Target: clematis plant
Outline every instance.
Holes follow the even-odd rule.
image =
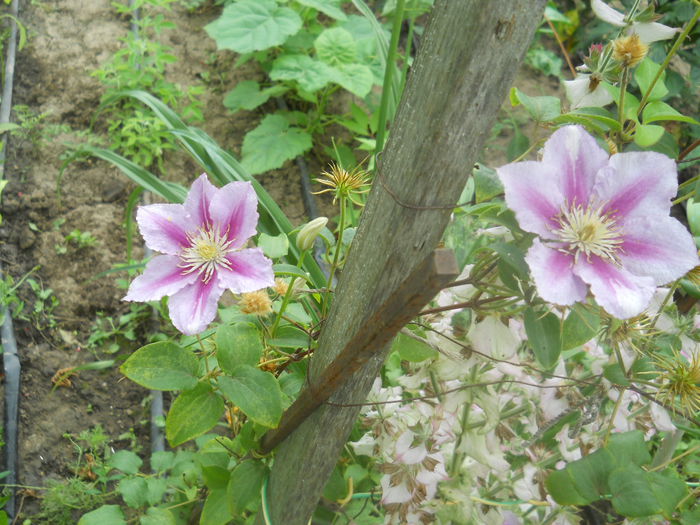
[[[513,162],[497,170],[504,187],[506,203],[513,210],[522,229],[537,235],[527,254],[526,259],[539,294],[546,301],[566,306],[585,300],[589,288],[598,304],[614,317],[625,319],[640,314],[650,302],[657,286],[679,278],[698,264],[698,257],[692,237],[685,227],[669,215],[671,200],[677,192],[676,166],[673,160],[657,152],[628,152],[609,156],[581,126],[568,126],[558,129],[545,144],[542,161]]]
[[[147,246],[162,254],[154,257],[147,265],[143,274],[133,281],[124,300],[132,301],[154,301],[168,295],[170,317],[175,327],[187,336],[202,332],[214,320],[219,299],[227,288],[236,293],[250,292],[274,285],[272,263],[259,248],[245,248],[248,239],[255,234],[258,218],[256,193],[249,182],[232,182],[219,189],[210,183],[205,173],[193,183],[184,204],[156,204],[140,207],[137,212],[137,223]]]

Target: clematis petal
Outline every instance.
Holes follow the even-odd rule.
[[[587,288],[584,282],[573,273],[574,257],[544,245],[539,239],[535,239],[525,258],[535,283],[538,293],[544,300],[561,305],[570,305],[576,302],[582,301],[586,298]]]
[[[497,169],[498,176],[503,184],[505,191],[506,204],[515,212],[520,227],[529,232],[538,234],[546,238],[551,236],[550,230],[559,226],[554,219],[559,214],[565,199],[552,182],[558,177],[551,167],[539,162],[527,161],[508,164]]]
[[[634,23],[632,26],[631,32],[638,34],[640,39],[643,43],[648,44],[656,41],[669,39],[674,37],[681,29],[671,27],[655,22],[650,23]]]
[[[580,126],[573,125],[560,128],[555,132],[545,144],[542,162],[554,169],[558,176],[551,184],[556,184],[568,203],[587,204],[589,199],[598,171],[605,166],[609,158],[608,153],[598,145],[595,139]]]
[[[639,275],[647,275],[653,277],[656,285],[666,284],[682,276],[700,263],[693,239],[687,229],[678,221],[670,217],[645,217],[626,221],[623,249],[620,255],[620,259],[624,267],[634,274]]]
[[[593,191],[601,202],[607,202],[605,210],[617,216],[617,221],[623,224],[629,218],[659,213],[666,216],[670,207],[670,202],[677,191],[677,178],[675,161],[664,155],[654,152],[630,152],[613,155],[609,160],[609,165],[600,173]]]
[[[174,326],[185,335],[194,335],[204,331],[216,316],[218,301],[224,291],[218,284],[216,279],[210,279],[207,284],[198,279],[193,283],[171,296],[169,300],[169,315]]]
[[[218,270],[218,281],[222,287],[230,289],[235,293],[244,293],[253,291],[272,286],[274,285],[274,273],[272,269],[272,261],[264,256],[263,251],[259,248],[251,248],[232,253],[226,257],[231,266],[231,271],[221,266]]]
[[[601,0],[591,0],[591,7],[596,16],[606,22],[617,27],[622,27],[625,25],[624,14],[610,7]]]
[[[382,496],[381,501],[383,505],[396,504],[402,504],[412,500],[412,493],[409,491],[405,481],[400,484],[392,486],[392,478],[388,475],[384,475],[380,481],[382,488]]]
[[[135,278],[123,300],[147,302],[160,299],[165,296],[169,296],[176,293],[186,286],[194,282],[197,278],[197,274],[183,274],[183,269],[179,266],[180,258],[169,255],[161,255],[155,257],[147,264],[143,274]]]
[[[592,91],[590,89],[590,75],[579,75],[573,80],[564,81],[564,85],[567,97],[573,109],[584,107],[602,107],[613,102],[613,98],[609,91],[604,86],[602,82]]]
[[[153,250],[170,255],[177,255],[182,249],[190,244],[186,234],[193,225],[187,217],[183,206],[179,204],[154,204],[145,206],[140,206],[137,210],[136,219],[141,233],[147,246]]]
[[[228,240],[234,240],[233,248],[241,248],[249,238],[255,234],[258,218],[256,193],[251,184],[247,182],[232,182],[221,188],[212,199],[209,209],[213,223],[218,226],[221,232],[227,232]]]
[[[211,219],[209,209],[211,201],[219,190],[209,182],[207,175],[204,173],[194,181],[184,203],[184,208],[196,226],[200,227],[206,224],[211,224]]]
[[[620,319],[626,319],[641,314],[649,304],[656,289],[654,279],[649,276],[635,276],[624,268],[595,256],[591,256],[590,259],[581,256],[574,266],[574,273],[590,285],[594,297],[597,303],[610,314]]]

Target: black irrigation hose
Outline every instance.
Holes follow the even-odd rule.
[[[158,424],[158,420],[163,418],[164,413],[163,392],[151,389],[150,394],[151,398],[150,413],[150,427],[151,449],[151,454],[165,450],[165,440],[162,426]],[[131,18],[130,29],[135,39],[139,39],[139,25],[140,9],[133,9]],[[145,255],[147,259],[152,256],[152,251],[146,245],[145,250]],[[134,4],[134,0],[130,0],[129,5],[133,8]]]
[[[3,356],[3,365],[5,377],[5,404],[4,411],[5,419],[4,423],[5,437],[5,467],[9,472],[4,482],[10,487],[9,498],[5,506],[6,513],[12,519],[15,513],[18,455],[19,391],[21,366],[18,355],[11,313],[5,305],[0,305],[0,313],[4,318],[1,331],[1,340]],[[10,9],[10,34],[7,44],[7,50],[5,66],[5,75],[0,106],[0,125],[9,123],[12,104],[12,96],[18,31],[17,22],[19,10],[19,0],[13,0]],[[0,162],[0,179],[4,179],[4,168],[5,156]],[[6,145],[7,132],[1,144]],[[1,266],[0,267],[0,278],[4,279]],[[6,147],[1,153],[6,154]]]

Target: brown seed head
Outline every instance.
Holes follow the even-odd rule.
[[[254,314],[260,316],[264,316],[272,312],[272,302],[266,290],[260,290],[242,294],[239,302],[239,306],[242,313],[249,314]]]
[[[649,46],[641,41],[638,34],[634,33],[628,36],[620,37],[613,41],[613,58],[619,62],[623,67],[628,68],[633,67],[643,60],[647,54]]]

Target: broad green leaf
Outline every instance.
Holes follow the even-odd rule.
[[[662,126],[651,124],[642,124],[644,125],[639,125],[635,128],[634,143],[643,148],[650,147],[660,140],[664,133],[664,129]]]
[[[603,368],[603,376],[614,385],[626,386],[630,385],[630,381],[626,376],[619,363],[617,362],[606,364]]]
[[[140,525],[176,525],[176,520],[170,510],[162,508],[152,507],[147,510],[145,515],[140,517]]]
[[[224,106],[228,108],[230,111],[235,112],[241,109],[248,110],[253,110],[266,102],[272,97],[280,96],[288,90],[287,86],[276,85],[261,90],[258,82],[247,80],[238,83],[235,88],[226,95],[223,101]]]
[[[591,502],[579,493],[574,482],[571,471],[567,468],[561,470],[552,472],[545,480],[545,487],[554,500],[561,505],[585,505]]]
[[[314,44],[318,58],[328,64],[334,66],[342,64],[352,64],[357,62],[358,56],[356,44],[352,34],[348,31],[340,27],[326,29],[319,35]]]
[[[305,281],[310,282],[309,275],[298,267],[288,264],[281,263],[273,265],[273,270],[276,276],[291,276],[299,278]]]
[[[567,466],[576,487],[579,493],[590,502],[595,501],[608,492],[608,477],[612,469],[614,469],[616,464],[616,459],[612,453],[604,448],[595,451],[587,456],[582,460],[575,461]]]
[[[616,461],[621,464],[631,463],[639,466],[647,464],[652,460],[645,442],[643,432],[639,430],[634,430],[629,432],[612,434],[606,448],[611,451]]]
[[[151,465],[152,470],[157,473],[163,473],[173,467],[175,459],[174,453],[170,451],[157,451],[152,454],[150,459]]]
[[[540,364],[547,369],[553,368],[558,362],[562,349],[560,330],[560,321],[558,317],[552,313],[546,313],[538,312],[528,306],[524,313],[524,324],[529,343],[534,352],[535,356]]]
[[[168,487],[168,479],[161,477],[148,477],[146,480],[147,491],[146,489],[146,498],[149,505],[158,505],[162,500]]]
[[[501,256],[501,260],[507,264],[521,279],[526,280],[528,277],[528,266],[525,260],[523,251],[516,245],[512,243],[498,242],[489,247]]]
[[[328,65],[307,55],[297,54],[286,54],[278,57],[273,63],[269,74],[271,79],[276,80],[291,80],[296,81],[301,89],[310,93],[317,91],[327,85],[332,79],[332,72]]]
[[[286,256],[289,250],[289,241],[286,234],[282,233],[276,236],[272,236],[264,233],[261,233],[258,239],[257,244],[263,251],[266,256],[272,259],[278,259]]]
[[[220,326],[216,333],[217,359],[220,366],[225,372],[230,373],[238,366],[243,364],[253,366],[257,365],[262,354],[263,346],[260,334],[257,329],[253,325],[245,323],[238,323],[234,325],[224,325]]]
[[[312,139],[310,134],[299,128],[291,127],[287,119],[277,113],[266,116],[260,124],[245,136],[242,149],[243,156],[242,165],[253,174],[257,174],[279,168],[287,161],[299,156],[312,147]]]
[[[325,14],[334,19],[343,21],[347,19],[347,15],[340,9],[340,1],[336,0],[296,0],[301,4],[316,9],[316,10]]]
[[[515,107],[521,103],[534,119],[539,122],[545,122],[550,121],[557,117],[561,114],[561,103],[559,98],[551,96],[544,96],[530,97],[515,87],[512,87],[510,96],[511,102]]]
[[[272,428],[277,426],[282,413],[282,394],[277,379],[271,374],[248,365],[238,365],[230,376],[219,376],[218,381],[219,387],[224,396],[235,405],[253,421],[261,425]]]
[[[669,105],[659,100],[648,103],[642,113],[644,123],[647,124],[657,121],[680,121],[700,125],[700,122],[691,117],[682,114]]]
[[[437,357],[437,351],[426,344],[400,332],[393,341],[391,351],[398,351],[398,352],[402,360],[412,362],[420,362]]]
[[[267,343],[271,346],[275,346],[283,348],[307,348],[312,342],[312,340],[308,333],[295,326],[290,324],[286,324],[278,327],[273,338],[268,339]]]
[[[236,466],[231,473],[231,475],[227,489],[228,503],[228,509],[234,515],[238,515],[244,511],[256,509],[260,503],[262,486],[267,475],[267,468],[262,462],[253,460],[245,460]]]
[[[673,469],[667,469],[663,472],[648,472],[647,474],[654,494],[657,501],[660,505],[664,516],[669,519],[680,502],[687,494],[687,488],[684,482],[679,479]]]
[[[143,461],[137,454],[129,450],[119,450],[107,459],[107,464],[110,468],[119,470],[126,474],[134,474],[138,473]]]
[[[634,73],[634,77],[638,84],[643,96],[648,91],[650,86],[660,67],[660,66],[647,57],[637,66]],[[663,98],[669,92],[664,83],[665,77],[665,72],[663,72],[655,85],[648,98],[653,101]]]
[[[682,499],[686,492],[684,484],[676,479],[668,478],[655,472],[648,472],[635,465],[622,465],[610,474],[609,484],[612,495],[611,502],[618,513],[628,517],[644,517],[662,513],[670,515],[678,502]],[[664,506],[659,500],[658,495],[664,499]]]
[[[600,318],[594,311],[577,303],[571,310],[569,314],[564,321],[562,329],[562,350],[568,350],[582,345],[589,341],[598,333],[600,326]]]
[[[83,515],[78,522],[78,525],[127,525],[123,512],[118,505],[104,505],[95,510]]]
[[[227,525],[234,517],[230,510],[226,488],[210,490],[205,501],[200,520],[200,525]]]
[[[145,479],[141,477],[127,477],[120,480],[120,481],[117,487],[118,492],[120,493],[125,503],[132,508],[138,508],[145,505],[147,502],[147,487]]]
[[[173,403],[166,418],[166,436],[172,448],[205,433],[216,425],[224,413],[225,407],[223,399],[213,391],[210,385],[205,383],[199,383],[195,388],[181,393]]]
[[[286,39],[301,29],[302,20],[293,9],[281,6],[274,0],[240,0],[226,6],[218,19],[205,26],[205,31],[216,41],[218,49],[228,49],[241,53],[247,53],[264,50],[284,43]]]
[[[339,64],[331,69],[331,77],[333,82],[339,85],[348,91],[361,98],[365,97],[370,91],[374,82],[374,78],[372,72],[369,67],[363,64]]]
[[[147,388],[155,390],[187,390],[193,388],[198,382],[198,361],[193,353],[170,341],[151,343],[139,349],[128,358],[120,368],[121,372],[131,380]]]

